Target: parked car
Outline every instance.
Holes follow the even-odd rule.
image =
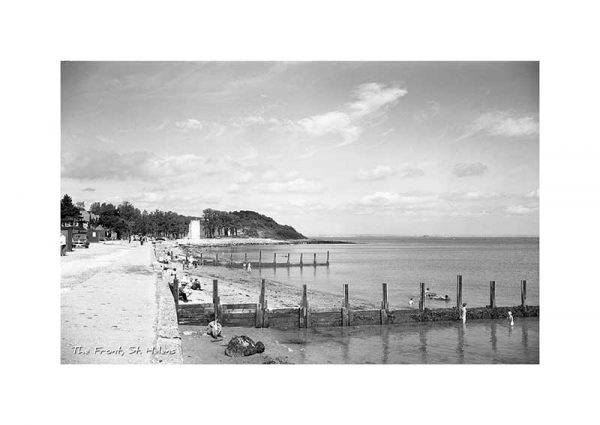
[[[72,239],[72,244],[74,248],[89,248],[90,243],[87,237],[87,233],[74,233]]]

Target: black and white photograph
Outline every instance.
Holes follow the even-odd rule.
[[[539,363],[539,62],[78,62],[64,61],[61,72],[61,363],[268,363],[370,364]]]
[[[597,242],[600,238],[600,144],[596,135],[600,100],[597,13],[591,0],[564,3],[533,0],[475,1],[306,0],[302,1],[108,0],[101,2],[25,0],[0,5],[2,146],[2,345],[0,357],[5,394],[0,422],[10,424],[256,424],[512,424],[589,423],[596,415],[600,312],[597,306]]]

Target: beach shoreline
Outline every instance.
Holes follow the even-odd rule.
[[[158,243],[156,247],[156,257],[167,257],[167,252],[172,250],[174,260],[162,265],[163,269],[175,268],[177,277],[180,283],[198,278],[202,290],[188,290],[188,304],[212,303],[212,283],[215,278],[218,282],[219,296],[222,304],[258,303],[261,283],[260,269],[254,269],[251,273],[243,269],[224,266],[202,265],[195,268],[191,264],[189,269],[183,269],[183,262],[185,258],[186,251],[179,243]],[[295,308],[300,306],[302,295],[302,288],[278,280],[265,278],[268,309],[283,308]],[[311,309],[320,310],[342,307],[343,299],[341,293],[337,295],[322,291],[309,288],[307,292]],[[377,308],[376,304],[353,298],[353,306],[358,309]]]
[[[290,245],[313,244],[353,244],[353,242],[340,240],[318,239],[311,238],[305,239],[291,239],[283,240],[264,238],[204,238],[196,239],[184,238],[182,239],[178,239],[174,242],[179,246],[202,247],[222,247],[241,246],[264,245]]]

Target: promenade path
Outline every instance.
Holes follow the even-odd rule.
[[[151,363],[153,359],[153,350],[156,340],[157,300],[156,281],[151,265],[153,257],[151,243],[140,246],[138,242],[127,243],[118,241],[112,244],[92,244],[89,249],[78,249],[61,258],[61,363]]]

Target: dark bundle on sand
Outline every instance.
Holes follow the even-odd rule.
[[[226,356],[235,357],[249,356],[258,353],[264,352],[265,348],[264,344],[259,341],[255,343],[252,339],[246,336],[234,336],[229,342],[225,351]]]

